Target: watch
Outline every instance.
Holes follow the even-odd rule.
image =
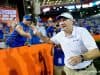
[[[84,56],[82,55],[80,55],[81,59],[81,62],[85,61],[84,60]]]

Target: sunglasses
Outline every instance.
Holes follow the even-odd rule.
[[[59,25],[56,25],[56,27],[59,27]]]

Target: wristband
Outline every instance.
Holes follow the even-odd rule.
[[[84,56],[82,55],[80,55],[81,59],[81,62],[85,61],[84,60]]]

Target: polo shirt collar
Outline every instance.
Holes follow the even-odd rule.
[[[66,36],[66,37],[72,38],[72,37],[75,37],[75,34],[76,34],[76,26],[73,26],[73,31],[72,31],[72,34],[70,36]],[[64,33],[64,36],[65,36],[65,33]],[[65,32],[63,31],[63,32]]]
[[[72,37],[74,37],[76,33],[76,28],[77,27],[73,26]]]

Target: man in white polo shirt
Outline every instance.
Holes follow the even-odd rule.
[[[62,67],[58,66],[53,67],[55,68],[55,72],[54,70],[55,74],[53,75],[62,75],[62,71],[65,72],[66,75],[96,75],[96,70],[92,63],[94,58],[100,57],[100,51],[99,51],[94,39],[93,38],[90,33],[86,29],[81,27],[73,26],[74,22],[73,24],[74,20],[73,17],[70,13],[66,12],[64,13],[62,13],[59,17],[58,15],[58,19],[62,19],[63,23],[63,24],[62,28],[63,27],[62,31],[57,34],[51,38],[50,39],[46,37],[45,37],[40,33],[37,32],[37,35],[43,40],[45,41],[43,42],[46,42],[54,44],[60,44],[63,51],[65,55],[65,59],[64,60],[65,66]]]

